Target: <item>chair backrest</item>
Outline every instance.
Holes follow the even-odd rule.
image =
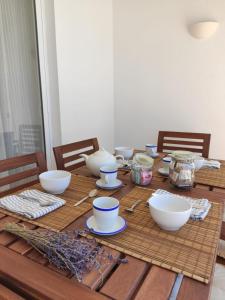
[[[0,197],[15,191],[32,185],[38,182],[38,175],[43,172],[47,170],[47,167],[44,153],[41,152],[34,153],[15,157],[4,159],[6,160],[0,160]]]
[[[167,153],[171,152],[175,150],[185,150],[195,152],[200,154],[204,157],[208,159],[211,134],[199,133],[180,132],[166,131],[159,131],[158,138],[158,143],[157,148],[158,152],[167,152]]]
[[[72,143],[56,147],[53,148],[54,153],[57,167],[57,169],[70,171],[85,165],[85,163],[84,159],[80,157],[80,154],[85,154],[89,155],[93,153],[98,150],[99,150],[99,146],[97,138],[92,138],[90,139],[89,139]]]

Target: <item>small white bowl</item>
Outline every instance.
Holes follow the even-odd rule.
[[[192,207],[190,203],[186,199],[179,197],[175,195],[153,195],[148,201],[151,215],[155,222],[163,229],[169,231],[176,231],[180,229],[188,220],[190,216]]]
[[[129,159],[133,156],[134,150],[135,149],[128,147],[116,147],[115,150],[115,154],[118,155],[122,155],[126,161],[127,160]]]
[[[69,185],[71,180],[71,173],[63,170],[53,170],[51,171],[47,171],[45,172],[40,174],[39,177],[40,183],[43,189],[52,194],[62,194]]]

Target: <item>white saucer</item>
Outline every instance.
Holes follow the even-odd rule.
[[[168,176],[169,176],[169,170],[167,170],[164,168],[159,168],[158,171],[161,175]]]
[[[113,226],[112,230],[108,231],[103,231],[99,229],[98,229],[97,225],[95,221],[95,217],[93,216],[90,216],[86,222],[86,225],[91,232],[97,235],[114,235],[119,233],[123,231],[127,228],[127,224],[125,220],[125,219],[120,216],[119,215],[116,224]]]
[[[100,179],[96,181],[96,186],[102,189],[110,190],[112,189],[116,189],[122,186],[123,184],[121,180],[116,179],[114,183],[107,184],[101,181],[103,180]]]
[[[155,153],[154,155],[149,155],[153,158],[155,158],[159,157],[159,153]]]

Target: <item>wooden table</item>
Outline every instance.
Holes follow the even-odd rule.
[[[83,284],[79,284],[68,272],[63,272],[57,269],[53,266],[35,250],[23,240],[1,230],[5,223],[10,222],[18,222],[18,219],[0,214],[0,298],[7,299],[76,299],[80,300],[97,299],[133,299],[137,300],[162,299],[168,299],[174,284],[176,278],[176,274],[172,272],[129,256],[129,263],[125,264],[118,264],[115,262],[111,262],[103,269],[103,284],[100,275],[97,271],[92,271],[84,277]],[[211,201],[224,202],[225,198],[225,193],[221,191],[209,191],[208,187],[202,186],[198,186],[187,192],[179,192],[171,188],[167,182],[162,178],[154,177],[149,187],[155,189],[160,188],[194,197],[203,197],[207,198]],[[184,276],[177,299],[191,300],[205,300],[209,298],[210,293],[211,283],[207,285]],[[126,185],[113,195],[119,199],[133,188],[134,185],[130,182],[130,178],[128,172],[120,171],[119,177]],[[90,212],[67,227],[67,229],[74,229],[83,227],[85,218],[92,213]],[[92,176],[85,166],[72,173],[87,176]],[[111,250],[116,257],[124,257],[124,255],[115,250]],[[21,222],[36,231],[37,227],[28,223]]]

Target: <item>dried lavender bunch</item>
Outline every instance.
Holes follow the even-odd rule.
[[[48,259],[50,263],[63,270],[69,270],[76,277],[78,281],[82,281],[83,276],[94,268],[101,272],[101,267],[108,261],[114,259],[110,253],[106,253],[100,245],[99,246],[94,238],[80,238],[80,231],[57,232],[59,233],[46,230],[30,230],[21,225],[18,225],[14,223],[7,223],[4,228],[5,230],[22,238],[25,240]]]

